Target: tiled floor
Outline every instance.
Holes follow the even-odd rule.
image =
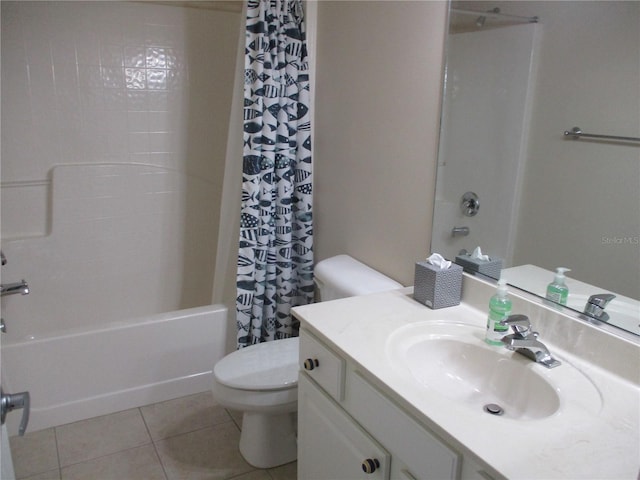
[[[186,479],[193,480],[216,479],[252,480],[296,480],[296,462],[264,471],[256,469],[244,461],[238,450],[241,416],[216,405],[210,393],[202,393],[56,427],[11,438],[12,455],[17,479],[44,480],[169,480]]]

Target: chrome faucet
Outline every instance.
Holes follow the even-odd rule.
[[[515,314],[510,316],[506,319],[499,322],[504,326],[510,326],[514,333],[505,336],[502,340],[507,349],[517,352],[548,368],[553,368],[560,365],[561,362],[552,357],[547,347],[543,343],[538,340],[538,332],[532,331],[532,326],[527,316]]]
[[[584,312],[591,317],[595,318],[601,321],[606,322],[610,319],[609,314],[605,312],[605,308],[611,300],[612,300],[617,296],[613,294],[603,293],[598,293],[600,294],[595,294],[589,297],[587,304],[585,305]]]
[[[4,296],[8,295],[17,294],[26,295],[30,293],[29,287],[26,281],[22,280],[21,282],[18,282],[0,285],[0,296]]]

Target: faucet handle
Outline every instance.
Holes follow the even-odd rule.
[[[500,322],[503,325],[507,326],[511,326],[512,330],[517,334],[525,337],[529,334],[532,328],[529,318],[525,315],[519,314],[515,314],[508,317]]]
[[[587,303],[603,308],[612,300],[617,296],[613,294],[602,293],[598,293],[600,294],[595,294],[590,296]]]
[[[603,293],[598,293],[590,296],[586,304],[584,309],[584,313],[601,321],[606,322],[610,319],[609,314],[605,312],[605,308],[609,303],[612,300],[617,296],[613,294]]]

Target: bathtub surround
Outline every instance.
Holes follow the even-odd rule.
[[[280,0],[272,1],[250,1],[247,6],[245,56],[243,183],[237,280],[237,306],[238,348],[262,342],[297,336],[290,314],[291,307],[310,303],[313,299],[313,249],[311,125],[309,63],[305,35],[304,14],[301,0]]]
[[[61,275],[71,290],[82,278],[67,262],[62,270],[53,261],[54,253],[30,244],[30,240],[46,243],[54,231],[64,230],[70,236],[95,228],[98,222],[110,222],[111,237],[133,229],[156,229],[157,237],[123,247],[103,237],[83,259],[112,258],[102,263],[103,281],[125,278],[122,268],[135,269],[142,279],[162,278],[161,294],[178,295],[179,303],[168,308],[157,304],[148,314],[210,304],[224,163],[238,33],[240,18],[239,13],[147,4],[139,2],[2,2],[2,238],[5,255],[10,241],[19,241],[28,258],[17,257],[7,266],[18,268],[22,262],[38,260],[43,279]],[[106,165],[154,165],[159,177],[177,172],[184,177],[161,183],[131,167],[127,173],[79,175],[70,186],[73,192],[62,192],[72,217],[76,208],[94,207],[93,214],[74,225],[61,225],[53,216],[52,194],[58,196],[54,168],[59,165],[71,166]],[[185,190],[193,177],[195,183],[208,183],[200,192]],[[140,195],[130,204],[132,191]],[[155,271],[159,258],[165,266]],[[85,245],[76,249],[84,255]],[[147,288],[145,280],[136,284]],[[42,281],[32,277],[35,286]],[[137,220],[119,218],[135,216]],[[56,301],[66,303],[66,297]]]
[[[64,332],[106,328],[107,324],[205,304],[209,300],[197,286],[182,288],[185,250],[199,250],[211,244],[196,235],[189,236],[179,230],[191,200],[204,205],[210,198],[211,186],[209,182],[176,171],[150,165],[110,164],[56,165],[50,171],[51,186],[50,205],[53,228],[48,235],[3,241],[3,248],[9,259],[2,272],[4,278],[26,278],[31,287],[31,294],[20,298],[3,297],[3,315],[9,325],[4,340],[9,343],[48,338]],[[201,229],[215,229],[211,218],[202,218]],[[187,285],[193,281],[185,274]]]
[[[219,219],[219,210],[240,17],[238,12],[195,9],[138,2],[50,2],[2,2],[2,246],[9,262],[3,269],[3,278],[27,278],[32,292],[27,297],[2,299],[2,313],[8,330],[3,336],[3,388],[7,391],[32,390],[32,418],[28,431],[208,389],[207,375],[223,352],[227,316],[221,305],[210,306]],[[185,350],[196,352],[189,367],[183,363]],[[210,311],[196,321],[198,307]]]

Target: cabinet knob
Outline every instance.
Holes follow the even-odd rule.
[[[313,370],[320,365],[317,359],[306,359],[303,364],[305,370],[309,371]]]
[[[362,462],[362,469],[365,473],[370,474],[374,473],[380,466],[379,460],[375,459],[367,459]]]

